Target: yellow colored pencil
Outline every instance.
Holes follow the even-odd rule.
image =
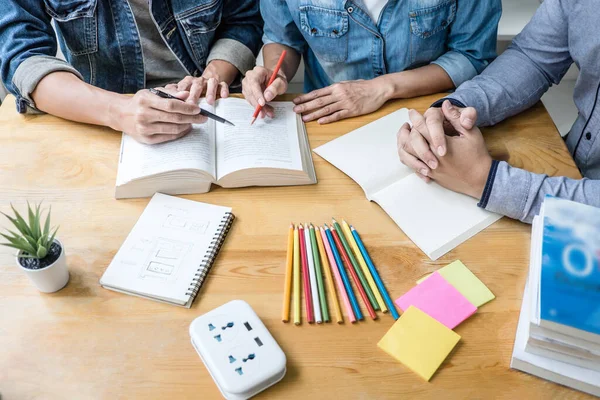
[[[344,219],[342,222],[342,229],[349,242],[352,249],[358,261],[370,287],[381,309],[384,313],[388,311],[388,309],[382,296],[378,289],[376,284],[368,267],[353,236],[349,226]]]
[[[289,230],[288,241],[288,245],[286,265],[285,281],[284,292],[284,299],[282,313],[282,322],[289,322],[290,312],[291,292],[292,280],[293,265],[294,237],[294,226],[295,225],[291,224]]]
[[[295,325],[301,325],[301,317],[300,274],[300,253],[299,238],[298,227],[295,225],[293,235],[293,244],[294,248],[293,251],[293,286],[294,308],[294,321]]]
[[[330,268],[319,227],[317,226],[315,229],[315,234],[319,253],[321,261],[322,268],[326,276],[327,283],[328,289],[332,296],[334,300],[334,308],[336,316],[337,323],[343,323],[343,316],[337,296]]]

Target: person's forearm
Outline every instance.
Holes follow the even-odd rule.
[[[519,168],[511,167],[508,163],[495,161],[492,167],[480,205],[488,210],[530,223],[538,213],[546,195],[550,195],[594,206],[600,207],[600,180],[591,180],[586,178],[579,180],[562,177],[549,177],[545,175],[532,173]]]
[[[419,68],[385,75],[374,79],[373,81],[382,84],[386,91],[386,99],[409,98],[436,93],[453,89],[454,85],[451,79],[445,71],[439,66],[434,64],[430,64]]]
[[[295,50],[287,46],[275,43],[271,43],[264,46],[263,51],[263,59],[265,68],[272,70],[274,69],[278,61],[283,50],[287,50],[286,56],[280,70],[289,82],[293,78],[299,66],[301,58],[300,54]]]
[[[55,72],[48,75],[41,80],[32,94],[33,99],[38,109],[47,113],[69,120],[98,125],[108,126],[120,131],[119,119],[116,111],[128,97],[123,95],[101,89],[88,84],[69,72]]]
[[[227,61],[221,60],[212,60],[206,67],[204,71],[203,76],[210,77],[214,76],[218,76],[222,82],[226,82],[229,86],[235,79],[239,73],[238,69],[232,64]]]

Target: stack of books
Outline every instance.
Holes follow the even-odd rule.
[[[532,230],[530,268],[522,305],[512,358],[511,367],[600,397],[600,209],[570,201],[546,197],[539,216],[534,218]]]

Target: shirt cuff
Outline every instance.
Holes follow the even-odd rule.
[[[450,101],[450,103],[456,107],[464,108],[468,107],[465,104],[460,101],[456,99],[448,97],[446,97],[438,100],[431,104],[430,108],[441,108],[444,101],[446,100]]]
[[[456,87],[460,86],[464,82],[471,79],[477,75],[477,71],[475,68],[466,56],[458,52],[450,51],[444,54],[431,63],[437,65],[444,69],[451,79]]]
[[[216,41],[212,47],[206,62],[207,64],[213,60],[221,60],[229,62],[237,68],[243,76],[249,70],[254,68],[256,60],[252,50],[243,44],[233,39],[223,38]]]
[[[17,68],[13,77],[12,83],[18,92],[17,103],[17,108],[19,113],[40,113],[30,95],[35,89],[40,81],[49,74],[54,72],[63,71],[72,73],[82,80],[82,75],[72,66],[65,61],[55,57],[38,55],[30,57],[23,61]]]
[[[521,169],[512,167],[507,163],[503,161],[493,161],[488,178],[479,206],[489,211],[505,215],[513,219],[524,220],[524,212],[529,196],[529,190],[531,183],[531,173]]]

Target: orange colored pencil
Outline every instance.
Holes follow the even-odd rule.
[[[267,87],[268,87],[273,83],[277,76],[283,62],[286,54],[286,50],[283,50],[278,61],[274,70],[273,69],[273,73],[270,78]],[[256,108],[252,118],[251,125],[255,122],[263,106],[262,107],[259,103]]]

